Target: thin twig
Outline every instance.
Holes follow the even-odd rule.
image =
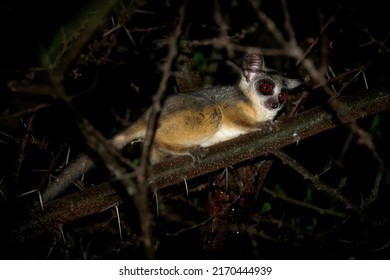
[[[304,52],[297,43],[296,38],[289,38],[289,41],[285,40],[281,32],[271,18],[268,17],[262,10],[257,7],[257,2],[253,0],[249,1],[258,15],[259,19],[264,23],[267,28],[273,35],[275,39],[281,44],[283,49],[289,50],[288,55],[297,60],[302,59]],[[311,59],[303,58],[302,64],[313,80],[317,83],[324,84],[323,89],[330,99],[329,98],[328,104],[335,114],[335,117],[339,117],[339,115],[349,111],[347,107],[348,106],[335,97],[338,97],[339,93],[334,93],[330,87],[326,83],[326,79],[321,71],[320,72]],[[351,115],[350,119],[347,123],[347,125],[354,134],[358,136],[358,143],[365,145],[370,150],[377,161],[379,169],[383,169],[383,159],[379,156],[370,134],[360,127]],[[290,22],[287,22],[289,19],[287,11],[285,11],[286,16],[287,16],[285,24],[289,30],[292,29]],[[289,35],[293,35],[290,30]],[[285,3],[283,7],[286,7]]]
[[[354,212],[359,215],[362,220],[368,221],[368,219],[364,213],[362,212],[361,208],[357,206],[352,203],[339,192],[336,189],[329,186],[320,180],[319,181],[318,176],[313,174],[295,160],[282,151],[278,150],[273,152],[277,157],[281,159],[284,163],[288,165],[303,176],[303,178],[310,180],[314,185],[317,190],[326,192],[328,194],[333,198],[345,205],[349,209],[350,209]]]
[[[26,146],[32,136],[32,125],[34,121],[35,115],[34,115],[29,118],[27,123],[25,126],[26,129],[24,137],[22,142],[21,145],[17,162],[15,169],[14,178],[14,182],[17,182],[19,178],[22,166],[25,156],[25,152]]]
[[[150,211],[149,207],[147,182],[148,162],[149,154],[153,140],[163,99],[167,86],[168,80],[171,74],[171,69],[175,58],[177,54],[176,44],[181,33],[185,10],[185,5],[182,5],[179,11],[179,18],[175,30],[167,40],[168,49],[168,53],[166,57],[165,63],[161,66],[162,74],[157,92],[153,97],[153,102],[149,116],[148,125],[143,142],[140,165],[136,170],[136,174],[138,182],[138,193],[135,194],[134,199],[139,214],[143,239],[145,248],[148,258],[154,258],[154,248],[152,242],[152,234],[151,230],[152,224]]]
[[[325,209],[305,202],[299,201],[283,195],[281,195],[265,187],[264,186],[263,191],[266,193],[274,197],[284,201],[291,204],[306,208],[317,212],[321,214],[322,215],[328,215],[337,217],[341,218],[345,218],[345,214],[343,213],[337,212],[331,209]]]

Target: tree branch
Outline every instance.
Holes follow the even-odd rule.
[[[353,119],[356,119],[385,110],[390,109],[390,90],[386,88],[376,88],[345,97],[339,99],[345,104],[345,110],[337,112],[337,117],[326,107],[320,106],[304,112],[296,116],[285,122],[277,124],[276,128],[272,131],[265,129],[244,135],[228,141],[209,147],[200,162],[194,163],[184,157],[180,157],[165,161],[152,167],[149,178],[150,186],[154,191],[158,190],[170,185],[182,182],[184,178],[189,179],[256,157],[266,154],[319,133],[333,128],[341,124],[345,124]]]
[[[271,131],[264,129],[212,146],[204,150],[204,154],[199,162],[194,162],[189,156],[176,157],[157,164],[150,168],[148,178],[150,191],[154,192],[189,179],[197,177],[240,162],[272,152],[293,143],[298,143],[304,139],[330,129],[334,128],[351,120],[351,117],[355,119],[362,118],[368,115],[390,109],[390,88],[377,88],[340,98],[345,105],[345,111],[339,111],[337,117],[331,114],[327,108],[320,106],[304,112],[282,123],[278,123],[276,127]],[[43,215],[38,207],[31,212],[31,216],[19,220],[9,233],[9,238],[13,241],[36,237],[49,229],[55,230],[63,224],[98,212],[117,203],[123,203],[122,199],[111,185],[107,183],[102,185],[55,200],[45,205],[45,211]]]

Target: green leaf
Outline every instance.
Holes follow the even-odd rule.
[[[262,205],[261,209],[261,213],[267,212],[271,210],[271,203],[267,202],[266,202]]]
[[[344,187],[346,184],[348,177],[344,176],[345,177],[341,177],[340,181],[338,187],[339,185],[339,189]]]

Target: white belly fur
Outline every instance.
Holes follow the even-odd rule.
[[[242,134],[247,133],[247,131],[242,129],[226,127],[227,126],[221,126],[221,128],[211,137],[199,145],[202,147],[206,147],[234,138]]]

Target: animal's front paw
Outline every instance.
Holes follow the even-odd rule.
[[[189,154],[191,157],[194,165],[198,164],[203,161],[204,158],[206,154],[208,149],[206,148],[201,147],[197,147],[192,149],[189,151]]]
[[[259,124],[258,129],[259,131],[270,132],[271,132],[277,129],[278,125],[277,126],[277,121],[267,120],[269,121],[267,121],[263,123]]]

